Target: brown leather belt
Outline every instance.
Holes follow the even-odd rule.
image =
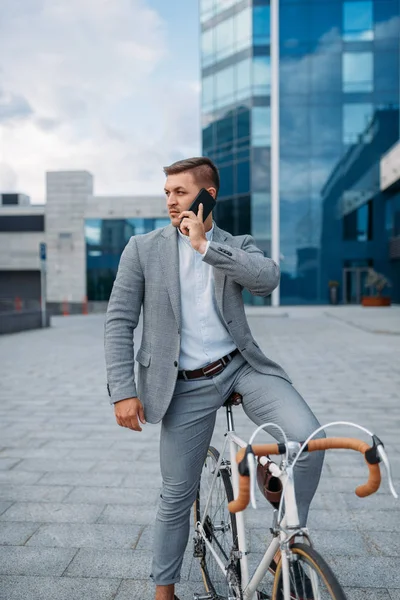
[[[224,369],[239,351],[237,348],[229,354],[210,364],[203,368],[198,369],[190,371],[186,370],[182,370],[178,372],[178,379],[190,380],[203,377],[212,377],[218,374],[224,370]]]

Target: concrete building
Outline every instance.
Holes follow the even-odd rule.
[[[86,301],[107,301],[115,277],[121,253],[130,236],[164,226],[169,223],[164,196],[93,196],[93,176],[85,171],[47,172],[47,202],[43,205],[29,205],[29,198],[20,194],[13,194],[13,201],[8,200],[11,194],[3,194],[0,209],[0,298],[3,304],[14,303],[16,296],[26,303],[38,303],[40,299],[40,268],[39,245],[42,241],[47,243],[47,302],[53,313],[61,312],[64,303],[68,303],[68,311],[80,312]]]

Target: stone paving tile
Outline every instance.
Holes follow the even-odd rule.
[[[52,486],[32,485],[21,486],[15,485],[3,485],[0,488],[0,499],[14,501],[37,501],[58,502],[63,500],[71,490],[71,487],[64,486],[50,487]]]
[[[140,525],[147,525],[154,522],[156,515],[156,507],[148,507],[144,505],[135,506],[129,505],[107,505],[101,515],[96,521],[100,523],[134,523]]]
[[[0,501],[0,515],[6,511],[12,504],[14,502],[10,501]]]
[[[400,600],[400,589],[389,589],[390,599],[393,600]]]
[[[32,575],[45,576],[54,575],[61,576],[71,561],[76,552],[76,549],[55,548],[50,549],[42,548],[37,549],[35,548],[2,546],[0,549],[0,575]]]
[[[22,502],[16,502],[6,511],[0,517],[0,521],[28,521],[51,522],[84,522],[88,523],[93,522],[97,519],[104,509],[104,505],[86,504],[46,503],[48,502],[35,503]]]
[[[10,471],[0,471],[0,487],[4,484],[17,484],[22,485],[27,484],[27,485],[36,483],[44,474],[41,472],[29,472],[12,470]]]
[[[343,586],[366,588],[396,588],[400,587],[400,558],[370,556],[372,557],[341,557],[332,555],[324,557],[327,561]]]
[[[113,600],[120,584],[120,580],[116,579],[105,579],[99,578],[95,579],[79,578],[53,577],[5,576],[0,578],[0,600]]]
[[[96,463],[93,461],[77,460],[55,459],[49,458],[41,459],[39,458],[35,459],[25,459],[20,461],[18,465],[14,468],[14,472],[19,471],[29,472],[30,471],[38,471],[49,472],[53,471],[58,472],[71,471],[73,472],[88,471],[93,468]]]
[[[0,526],[0,545],[11,545],[13,546],[24,545],[39,527],[39,523],[2,522]]]
[[[8,470],[12,468],[20,462],[20,459],[11,458],[0,456],[0,470]]]
[[[92,486],[96,487],[111,486],[118,486],[124,478],[124,475],[119,473],[108,473],[90,472],[86,473],[65,472],[61,473],[53,472],[43,474],[40,480],[40,485],[53,486]]]
[[[391,596],[390,596],[388,591],[384,589],[380,589],[356,588],[345,587],[343,588],[347,598],[347,600],[391,600]]]
[[[387,556],[400,557],[400,536],[398,532],[384,531],[370,531],[364,534],[365,539],[370,549],[371,554],[379,556]]]
[[[0,453],[0,460],[4,460],[3,457],[9,457],[11,458],[16,457],[20,459],[48,458],[49,454],[49,448],[38,448],[36,449],[27,447],[25,448],[15,448],[11,447],[9,448],[4,448]],[[53,459],[66,457],[68,455],[69,449],[57,448],[52,448],[51,455]]]
[[[159,498],[159,494],[157,490],[147,488],[145,496],[143,490],[130,488],[104,487],[76,487],[71,492],[63,501],[75,503],[76,502],[108,504],[115,504],[155,505]]]
[[[101,524],[96,523],[86,524],[81,524],[64,523],[58,524],[42,525],[28,541],[27,546],[33,546],[79,548],[96,548],[100,549],[109,548],[136,549],[137,545],[138,539],[142,531],[142,526],[137,525]]]
[[[72,577],[85,577],[94,578],[98,577],[107,578],[123,578],[134,577],[140,579],[144,579],[149,576],[151,569],[151,562],[152,556],[150,552],[107,549],[108,550],[80,549],[64,574],[65,576]]]

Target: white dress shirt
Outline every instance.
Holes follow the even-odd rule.
[[[201,254],[192,248],[189,237],[182,234],[178,227],[179,270],[181,297],[181,316],[182,322],[179,370],[194,370],[205,366],[232,352],[237,347],[220,317],[215,298],[213,267],[202,260],[207,252],[214,229],[214,223],[212,229],[205,233],[208,241],[205,253]]]

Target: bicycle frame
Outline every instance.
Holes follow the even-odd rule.
[[[277,466],[272,468],[274,476],[279,477],[282,481],[285,506],[285,514],[279,527],[279,536],[274,536],[250,581],[249,579],[248,554],[244,520],[244,511],[236,513],[239,558],[241,569],[241,581],[244,600],[253,600],[258,586],[265,575],[271,562],[280,546],[288,546],[290,539],[296,532],[308,533],[306,529],[300,527],[299,523],[292,468],[288,466],[284,472]],[[227,406],[227,431],[224,443],[213,478],[204,511],[203,521],[197,523],[196,528],[222,571],[226,574],[226,567],[223,563],[206,537],[204,530],[204,519],[207,514],[209,504],[219,469],[223,467],[222,463],[227,446],[229,446],[233,490],[236,498],[238,493],[239,481],[239,473],[236,458],[237,451],[241,448],[246,448],[247,443],[236,435],[233,422],[232,407]],[[290,600],[289,566],[287,553],[282,551],[282,571],[284,595],[284,600]]]

